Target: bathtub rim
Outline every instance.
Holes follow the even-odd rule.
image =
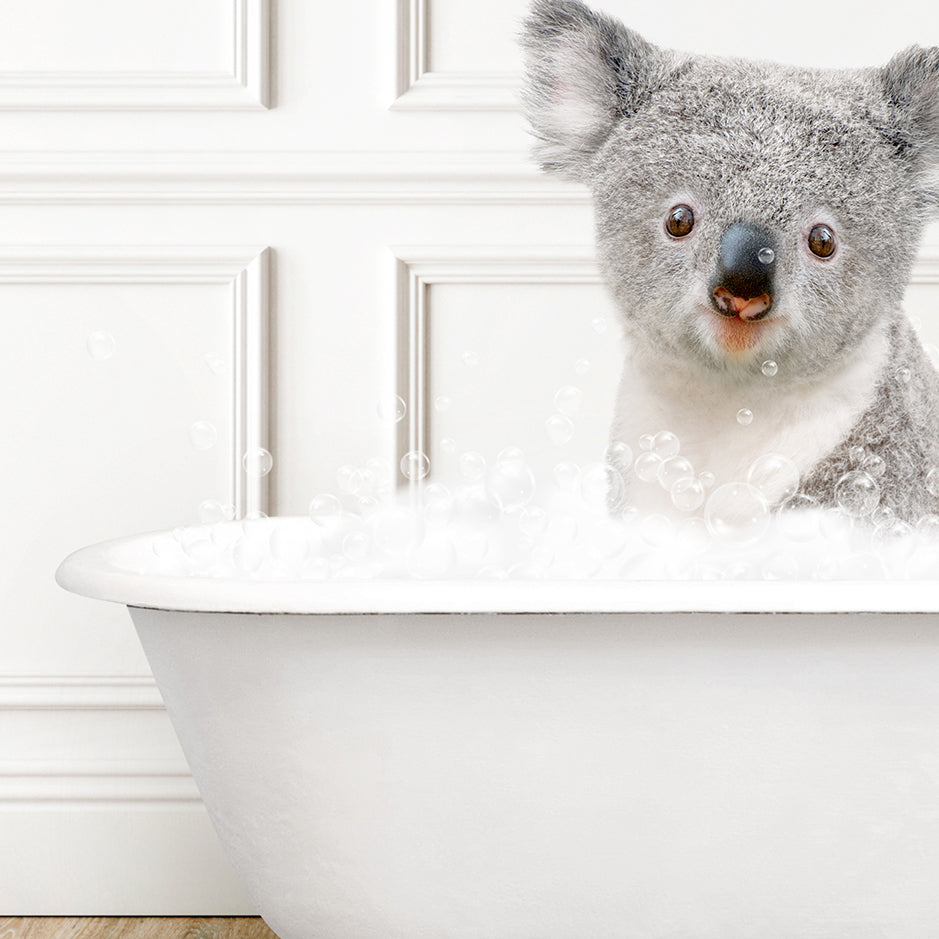
[[[429,580],[313,581],[216,578],[139,573],[117,566],[112,559],[114,552],[170,533],[154,531],[97,543],[70,553],[59,566],[54,577],[62,588],[82,596],[138,607],[176,611],[275,614],[420,614],[499,613],[509,614],[630,613],[939,613],[939,584],[935,581],[761,581],[457,580]]]

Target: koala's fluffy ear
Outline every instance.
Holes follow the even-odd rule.
[[[888,103],[896,110],[903,137],[914,153],[923,160],[926,173],[931,177],[929,189],[939,209],[939,47],[926,48],[912,46],[896,54],[880,73]]]
[[[636,111],[650,94],[666,63],[666,54],[612,18],[594,12],[578,0],[535,0],[520,37],[525,56],[527,84],[522,98],[534,134],[538,139],[534,153],[544,169],[558,172],[570,178],[581,179],[585,164],[621,119]]]

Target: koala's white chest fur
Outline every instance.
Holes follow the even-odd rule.
[[[636,355],[627,360],[620,383],[611,439],[628,443],[638,455],[639,436],[668,430],[679,437],[682,456],[691,461],[697,474],[705,471],[715,474],[715,485],[744,480],[753,461],[765,453],[779,453],[793,460],[802,477],[844,439],[866,408],[872,403],[878,378],[886,364],[889,346],[883,331],[875,330],[840,368],[814,382],[789,387],[778,375],[744,387],[718,378],[703,380],[699,374],[664,368]],[[644,482],[630,475],[629,501],[645,513],[679,514],[672,504],[670,496],[656,481]],[[743,426],[736,417],[742,408],[752,412],[752,422]],[[764,493],[772,502],[782,497],[782,491]],[[786,364],[780,359],[778,372],[783,373]]]

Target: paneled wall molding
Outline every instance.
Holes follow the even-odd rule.
[[[241,463],[244,453],[259,448],[269,449],[269,318],[269,249],[252,247],[179,246],[168,248],[145,246],[0,246],[0,283],[31,284],[93,283],[98,284],[221,284],[229,286],[234,362],[231,392],[232,449],[229,458],[229,500],[239,516],[269,509],[269,478],[248,477]]]
[[[269,100],[269,0],[231,0],[233,43],[230,68],[223,71],[86,71],[62,70],[0,71],[0,110],[242,110],[267,108]]]
[[[375,151],[337,152],[309,151],[236,152],[59,152],[0,154],[0,203],[15,204],[299,204],[506,204],[559,203],[588,205],[589,197],[586,187],[549,177],[532,164],[525,152]]]
[[[430,69],[429,28],[429,0],[398,0],[398,58],[397,95],[390,107],[396,110],[463,111],[468,110],[506,111],[519,109],[520,75],[511,72],[493,71],[453,72],[435,72]]]
[[[155,682],[151,676],[49,676],[0,676],[0,711],[82,711],[95,710],[112,711],[163,710],[164,706]]]
[[[430,453],[429,428],[428,334],[430,315],[429,291],[436,284],[593,284],[601,282],[593,245],[498,246],[460,246],[426,245],[393,247],[398,285],[395,324],[395,384],[390,394],[405,394],[408,402],[408,420],[395,426],[392,447],[396,466],[408,452]]]

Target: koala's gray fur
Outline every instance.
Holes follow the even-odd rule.
[[[925,474],[939,463],[939,378],[900,307],[925,225],[939,213],[939,48],[910,47],[879,69],[815,69],[681,53],[656,47],[612,18],[595,12],[577,0],[535,0],[521,36],[527,65],[526,111],[537,141],[535,154],[545,169],[588,184],[594,199],[599,257],[636,358],[641,381],[656,395],[657,376],[679,371],[706,394],[737,396],[741,406],[768,386],[760,364],[770,357],[780,364],[772,385],[773,395],[812,394],[816,409],[830,377],[842,374],[864,349],[885,349],[876,372],[839,405],[854,422],[802,453],[802,490],[825,504],[836,504],[836,483],[857,465],[857,447],[884,460],[880,504],[911,523],[939,511],[939,500],[924,487]],[[708,305],[722,235],[735,223],[755,224],[773,236],[776,252],[772,307],[753,345],[738,349],[714,338],[726,326]],[[664,233],[665,216],[675,204],[690,204],[696,217],[692,236],[677,242]],[[806,248],[807,230],[817,222],[830,225],[838,243],[833,257],[821,261]],[[620,397],[617,423],[628,423],[632,402]],[[797,419],[789,437],[800,437]],[[741,430],[729,425],[728,438]]]

